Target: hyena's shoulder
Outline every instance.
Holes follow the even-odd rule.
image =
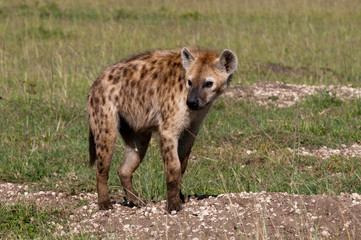
[[[112,70],[120,67],[127,68],[133,68],[141,66],[153,67],[155,68],[170,67],[166,65],[170,63],[171,62],[177,62],[181,63],[181,55],[180,53],[181,49],[176,49],[174,50],[154,50],[137,54],[121,60],[117,63],[109,67],[106,71]]]
[[[106,68],[101,75],[95,82],[95,85],[101,81],[105,81],[110,84],[116,84],[120,81],[125,80],[130,80],[134,81],[141,80],[158,80],[160,81],[166,77],[170,74],[175,75],[175,72],[183,72],[182,61],[180,53],[180,49],[174,50],[155,50],[142,53],[131,56],[120,61]],[[172,68],[172,71],[168,70]]]

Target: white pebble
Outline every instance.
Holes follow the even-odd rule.
[[[330,233],[329,235],[328,231],[324,230],[321,232],[321,235],[324,237],[330,237]]]
[[[151,213],[156,213],[157,212],[157,208],[156,207],[152,207],[151,211],[153,212]]]

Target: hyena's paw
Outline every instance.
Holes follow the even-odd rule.
[[[182,202],[180,198],[176,199],[178,200],[172,199],[174,200],[168,199],[167,204],[167,210],[170,214],[172,211],[176,211],[177,212],[181,210],[181,208]]]
[[[100,202],[98,203],[99,209],[100,210],[106,210],[113,209],[113,207],[110,201],[111,200],[106,200],[108,201]]]

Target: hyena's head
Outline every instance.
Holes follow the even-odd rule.
[[[188,107],[193,110],[199,110],[211,103],[215,99],[226,89],[231,79],[233,73],[237,67],[237,57],[231,50],[224,50],[220,56],[210,51],[203,51],[195,50],[193,54],[186,48],[181,49],[181,55],[183,66],[185,70],[185,79],[188,90],[187,103]]]

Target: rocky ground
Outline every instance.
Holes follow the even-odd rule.
[[[68,219],[69,223],[66,230],[63,226],[53,222],[47,223],[55,225],[58,236],[66,237],[73,236],[80,232],[86,232],[98,237],[122,239],[126,238],[135,239],[252,239],[256,238],[267,239],[358,239],[361,235],[361,195],[356,193],[350,194],[342,194],[338,196],[315,195],[311,196],[282,193],[248,193],[244,192],[240,193],[223,194],[216,196],[191,196],[183,206],[183,210],[177,213],[168,214],[164,211],[165,207],[165,201],[157,203],[150,203],[144,208],[130,208],[114,200],[114,209],[106,211],[97,211],[97,194],[91,193],[69,196],[62,193],[49,191],[31,192],[27,186],[9,183],[0,183],[0,198],[12,205],[20,200],[31,200],[40,205],[61,206],[68,206],[72,213]],[[79,201],[85,204],[79,206]]]
[[[281,193],[269,193],[265,192],[255,193],[234,193],[215,196],[191,196],[183,206],[183,210],[178,213],[169,214],[165,212],[165,202],[151,203],[142,208],[131,208],[123,205],[117,197],[113,201],[114,209],[106,211],[97,211],[97,193],[91,193],[76,195],[67,195],[60,192],[45,191],[36,192],[30,190],[28,186],[9,183],[0,183],[0,199],[8,204],[14,204],[20,200],[33,201],[42,206],[68,206],[71,213],[68,220],[68,226],[65,227],[53,222],[47,223],[56,226],[58,236],[68,237],[81,232],[86,232],[96,237],[122,239],[126,238],[139,239],[264,239],[360,239],[361,233],[361,195],[357,193],[343,194],[337,196],[315,195],[310,196]],[[326,90],[341,98],[361,98],[361,89],[341,86],[305,86],[293,85],[276,82],[263,82],[250,87],[237,87],[229,89],[225,95],[236,98],[251,99],[262,105],[272,103],[279,107],[289,107],[310,94],[314,94],[321,90]],[[338,149],[331,149],[326,147],[310,150],[303,148],[297,150],[299,155],[316,155],[322,158],[327,158],[338,153],[348,157],[361,157],[361,145],[356,143],[351,146],[342,146]],[[246,154],[253,153],[253,150],[248,150]]]

